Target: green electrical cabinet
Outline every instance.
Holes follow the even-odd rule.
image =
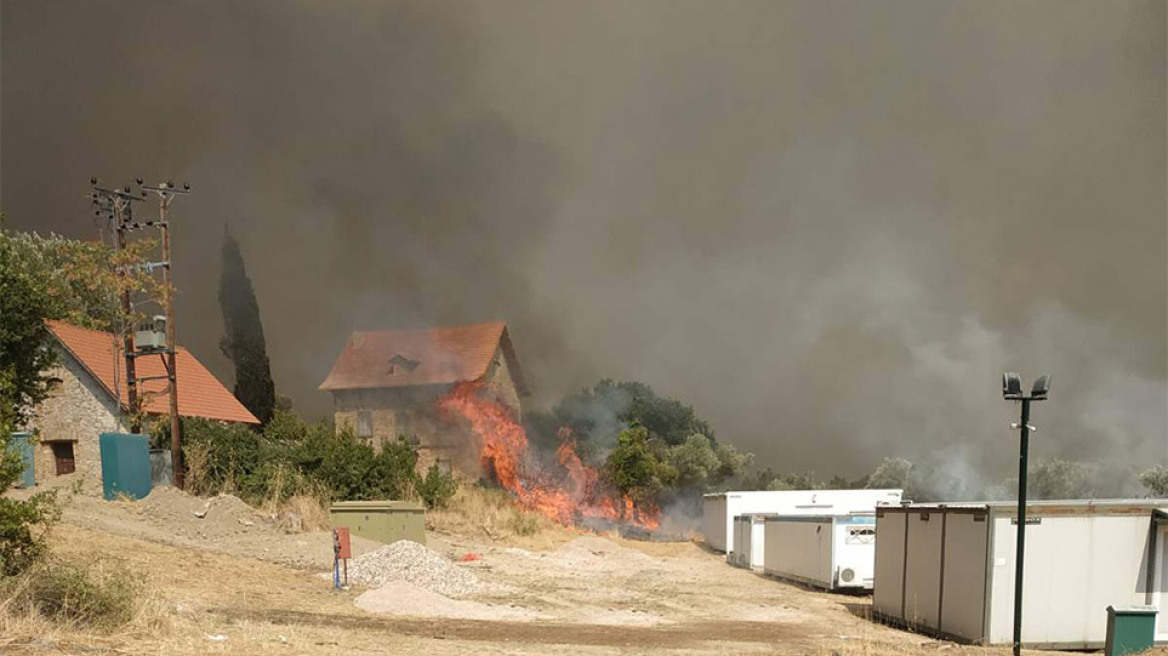
[[[401,501],[349,501],[334,503],[330,509],[330,520],[334,528],[344,527],[349,529],[351,534],[387,544],[400,540],[408,540],[422,544],[426,543],[424,509],[421,503]]]
[[[1105,656],[1115,656],[1146,651],[1152,647],[1154,643],[1157,608],[1153,606],[1107,606],[1108,618],[1105,648]]]
[[[100,437],[100,452],[104,498],[110,501],[120,494],[135,499],[141,499],[151,492],[151,466],[149,450],[149,441],[146,435],[134,434],[102,433]]]

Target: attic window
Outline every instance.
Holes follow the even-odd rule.
[[[413,372],[420,364],[420,362],[409,358],[399,353],[390,358],[388,372],[389,375],[394,375]]]

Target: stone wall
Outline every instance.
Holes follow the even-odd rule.
[[[334,421],[338,432],[347,428],[357,434],[359,411],[371,412],[373,435],[367,440],[378,451],[386,444],[402,436],[412,439],[419,452],[418,469],[423,472],[440,459],[450,464],[453,468],[476,476],[478,472],[477,449],[469,448],[466,435],[435,410],[438,400],[452,388],[449,384],[405,387],[344,390],[334,390]],[[502,350],[498,348],[485,374],[483,394],[511,408],[518,421],[521,412],[520,398]]]
[[[513,377],[509,369],[507,360],[500,347],[495,353],[484,377],[486,383],[484,392],[490,397],[502,403],[513,410],[516,421],[521,420],[521,399]]]
[[[37,408],[33,423],[38,442],[34,456],[37,483],[56,476],[56,466],[50,442],[58,440],[72,441],[77,472],[87,488],[101,485],[101,471],[99,437],[103,432],[127,432],[127,427],[121,420],[118,406],[108,392],[68,353],[61,352],[59,363],[45,374],[54,379],[48,397]]]
[[[406,437],[419,451],[418,470],[424,471],[439,458],[450,462],[457,451],[465,449],[460,437],[452,442],[453,432],[445,429],[445,423],[436,410],[437,401],[451,388],[446,385],[428,386],[334,391],[334,420],[338,432],[348,429],[357,434],[359,412],[368,411],[371,415],[372,437],[360,437],[379,452],[385,444],[395,441],[401,436]]]

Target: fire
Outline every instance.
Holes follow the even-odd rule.
[[[467,421],[478,443],[480,462],[484,472],[513,494],[523,508],[540,513],[563,525],[574,525],[584,518],[630,523],[649,529],[656,529],[659,525],[660,510],[651,503],[636,504],[627,494],[615,499],[603,490],[598,470],[584,463],[577,452],[575,440],[567,427],[561,429],[559,435],[561,442],[556,451],[556,458],[563,472],[561,477],[529,474],[528,443],[526,433],[507,407],[480,394],[482,382],[459,383],[437,403],[440,410]]]

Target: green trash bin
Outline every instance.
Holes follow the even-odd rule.
[[[1135,605],[1133,606],[1107,606],[1108,618],[1105,651],[1106,656],[1115,656],[1146,651],[1152,647],[1154,643],[1157,610],[1156,606]]]

